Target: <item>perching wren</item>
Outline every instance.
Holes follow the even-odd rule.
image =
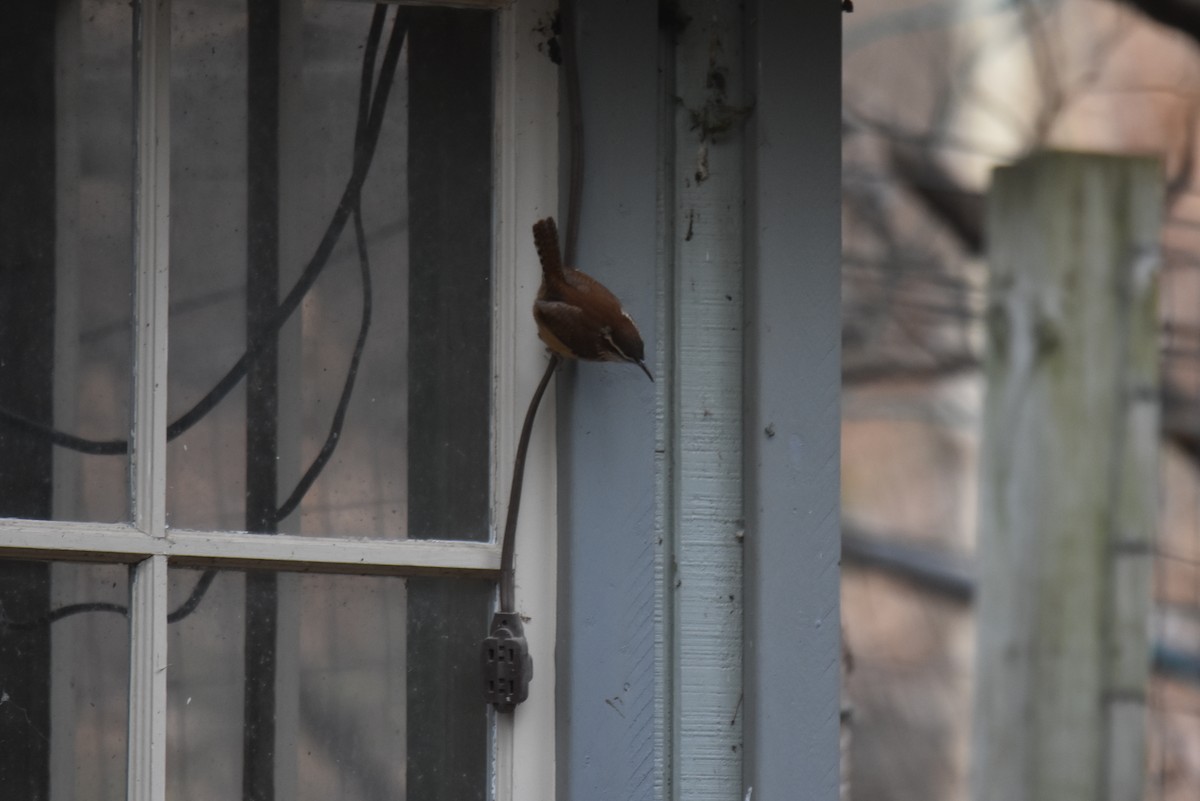
[[[595,361],[623,361],[638,365],[653,382],[653,376],[644,363],[644,345],[637,326],[613,293],[596,280],[579,270],[563,265],[554,218],[546,218],[533,224],[533,234],[543,273],[543,280],[533,307],[533,312],[539,336],[552,351],[567,358]]]

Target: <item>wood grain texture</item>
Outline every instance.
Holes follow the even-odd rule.
[[[1042,154],[996,173],[989,201],[990,283],[988,307],[989,345],[980,502],[978,624],[974,797],[980,800],[1033,801],[1140,798],[1144,737],[1141,701],[1149,671],[1150,557],[1157,502],[1156,273],[1162,190],[1158,166],[1149,160],[1074,154]]]
[[[675,36],[674,183],[674,281],[672,395],[674,425],[669,452],[673,480],[666,502],[672,506],[670,600],[666,613],[671,615],[671,705],[672,797],[699,801],[738,798],[742,796],[742,671],[742,429],[743,178],[742,5],[728,0],[698,0],[678,6],[693,21]]]

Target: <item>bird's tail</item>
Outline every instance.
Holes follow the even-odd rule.
[[[563,276],[563,265],[556,225],[552,216],[533,223],[533,233],[535,245],[544,274],[547,278]]]

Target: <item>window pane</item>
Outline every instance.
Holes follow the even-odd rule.
[[[0,783],[5,798],[76,798],[103,801],[125,799],[126,784],[129,660],[129,629],[124,612],[129,601],[128,570],[124,566],[0,561],[0,764]]]
[[[490,501],[493,12],[388,7],[386,21],[371,40],[373,6],[367,3],[246,0],[176,0],[173,6],[170,416],[179,423],[169,433],[168,516],[175,527],[397,538],[487,539]],[[354,205],[356,130],[362,130],[365,176],[361,192],[363,247],[357,241]],[[359,119],[364,57],[376,53],[371,101]],[[397,12],[407,20],[398,61],[387,62]],[[210,409],[191,411],[227,377],[234,388]]]
[[[303,801],[396,801],[407,798],[485,799],[489,785],[488,710],[482,696],[478,648],[486,631],[493,586],[487,582],[457,579],[421,579],[172,570],[173,605],[178,608],[208,574],[213,582],[193,613],[170,627],[168,689],[168,798],[273,798]]]
[[[110,522],[126,520],[129,514],[126,443],[130,428],[132,247],[132,26],[130,5],[122,0],[65,0],[54,3],[20,3],[8,10],[0,32],[0,203],[0,517]]]

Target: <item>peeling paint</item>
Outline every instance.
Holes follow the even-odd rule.
[[[709,177],[708,154],[708,146],[703,140],[698,149],[696,170],[694,176],[697,184],[701,183]]]

